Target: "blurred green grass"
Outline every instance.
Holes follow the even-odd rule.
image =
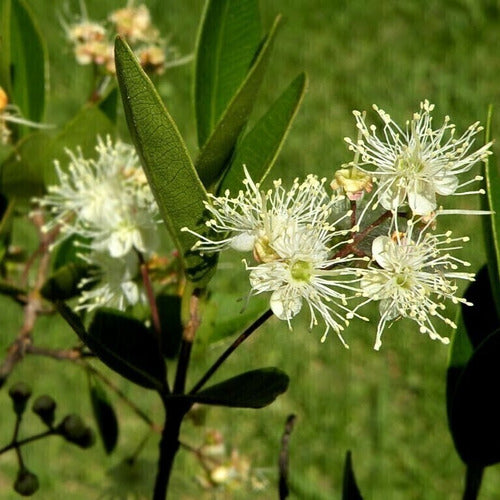
[[[221,369],[220,378],[258,366],[277,365],[291,375],[290,389],[276,403],[262,411],[212,409],[207,414],[206,427],[221,429],[228,442],[250,458],[254,466],[266,469],[271,484],[264,493],[203,494],[193,479],[198,470],[193,458],[181,450],[174,472],[172,498],[276,498],[275,480],[279,441],[287,414],[295,413],[298,418],[290,443],[291,499],[339,499],[345,450],[351,449],[358,482],[365,497],[376,500],[407,499],[435,500],[460,498],[464,468],[455,452],[447,428],[444,397],[448,348],[419,334],[411,323],[401,321],[386,332],[381,352],[373,352],[374,327],[356,323],[346,333],[351,349],[346,351],[333,335],[322,345],[319,331],[308,332],[303,320],[290,333],[284,325],[273,319]],[[281,154],[273,176],[290,180],[311,171],[329,177],[340,164],[351,159],[342,137],[356,134],[351,109],[367,109],[375,102],[399,121],[407,119],[425,97],[436,104],[436,120],[448,113],[460,131],[476,120],[484,121],[488,104],[500,105],[498,78],[500,74],[500,3],[496,0],[375,1],[371,0],[277,0],[261,3],[264,24],[267,28],[276,14],[282,12],[285,22],[278,38],[271,66],[256,108],[254,120],[298,72],[307,71],[310,85],[302,107]],[[117,469],[121,460],[135,449],[145,433],[145,427],[128,408],[111,396],[120,412],[121,433],[117,452],[107,458],[99,444],[87,452],[53,439],[26,447],[26,464],[40,476],[41,488],[36,499],[148,498],[155,467],[157,437],[151,436],[141,456],[140,467],[119,476]],[[50,57],[50,98],[46,122],[61,125],[77,111],[89,93],[90,71],[75,64],[56,17],[67,8],[78,13],[77,1],[29,1],[48,41]],[[57,397],[61,413],[80,411],[90,423],[90,406],[83,372],[71,364],[31,357],[18,366],[10,381],[30,380],[36,394],[48,392]],[[173,33],[173,41],[184,54],[192,51],[203,4],[202,0],[147,1],[159,29]],[[195,149],[193,109],[190,102],[192,69],[188,66],[171,70],[158,81],[159,90],[193,153]],[[449,221],[458,233],[472,236],[463,253],[476,271],[485,259],[479,217]],[[246,294],[247,282],[239,261],[227,256],[217,279],[238,298]],[[69,346],[76,340],[63,324],[44,319],[37,327],[36,335],[42,345]],[[5,349],[20,323],[19,309],[1,297],[0,347]],[[115,378],[126,393],[159,422],[163,413],[156,397]],[[18,498],[10,489],[15,473],[14,454],[0,456],[0,497],[8,499]],[[224,346],[215,344],[208,351],[194,350],[191,381],[208,366]],[[124,3],[110,0],[86,0],[89,16],[97,21]],[[497,499],[500,483],[498,466],[486,471],[480,499]],[[0,427],[0,443],[6,443],[10,437],[13,417],[4,409]],[[183,428],[183,440],[199,445],[203,431],[187,422]],[[5,390],[0,393],[0,407],[5,408],[9,403]],[[27,417],[26,429],[37,429],[34,417]],[[499,118],[496,112],[494,130],[498,129]]]

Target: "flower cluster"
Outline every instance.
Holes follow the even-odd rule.
[[[233,199],[227,191],[221,198],[211,195],[206,207],[212,218],[207,221],[207,225],[212,231],[214,238],[196,234],[200,239],[194,247],[203,252],[216,251],[228,247],[244,252],[252,252],[255,265],[249,265],[245,260],[253,293],[271,292],[270,307],[277,317],[288,322],[299,313],[305,303],[310,314],[310,328],[318,324],[318,316],[326,323],[323,341],[330,329],[334,330],[345,345],[341,332],[354,315],[348,303],[357,290],[355,283],[359,280],[354,267],[349,265],[359,259],[351,255],[337,256],[335,239],[347,237],[351,231],[338,227],[350,214],[337,212],[343,197],[329,195],[325,188],[325,180],[310,174],[302,184],[296,179],[288,192],[279,180],[274,182],[274,188],[263,192],[245,169],[244,189]]]
[[[127,6],[110,13],[106,22],[95,22],[89,20],[87,14],[83,11],[80,21],[73,23],[63,22],[67,37],[72,46],[77,62],[82,65],[94,64],[103,69],[105,73],[114,74],[115,70],[113,43],[116,35],[123,37],[135,52],[143,68],[150,73],[162,74],[167,68],[188,62],[190,57],[181,58],[176,48],[168,43],[166,39],[161,37],[159,30],[153,25],[149,9],[143,4],[135,6],[130,2]]]
[[[137,156],[133,147],[121,142],[113,143],[108,136],[106,140],[98,139],[96,159],[85,159],[80,150],[76,153],[69,151],[70,163],[65,169],[56,161],[55,168],[60,184],[49,186],[47,195],[36,201],[50,212],[51,218],[43,228],[46,232],[57,226],[60,230],[60,239],[73,237],[76,244],[81,244],[81,258],[97,271],[89,278],[82,280],[80,286],[85,289],[80,296],[80,308],[90,309],[105,305],[122,309],[144,300],[144,295],[137,282],[140,260],[149,257],[157,246],[158,209]],[[101,282],[100,286],[88,290],[89,286]]]
[[[359,132],[358,140],[345,139],[355,156],[353,161],[337,171],[331,184],[334,194],[327,193],[324,180],[311,175],[302,183],[296,180],[290,190],[285,190],[280,181],[275,181],[273,189],[262,190],[245,169],[244,189],[233,198],[228,191],[222,196],[211,195],[206,207],[210,217],[207,223],[209,234],[195,234],[198,238],[195,248],[202,252],[215,252],[228,248],[253,253],[253,264],[244,261],[248,271],[252,295],[270,291],[270,306],[275,315],[289,324],[306,303],[310,316],[310,327],[315,326],[321,318],[327,326],[322,341],[330,329],[334,330],[345,345],[341,332],[353,317],[365,319],[357,310],[371,302],[378,302],[380,314],[374,349],[380,349],[383,330],[402,317],[413,320],[422,332],[445,343],[449,340],[438,333],[435,318],[452,327],[456,327],[444,313],[446,301],[468,303],[457,296],[457,280],[472,281],[474,275],[457,270],[470,264],[452,255],[467,238],[452,237],[450,231],[435,233],[444,213],[485,213],[468,210],[443,210],[438,205],[437,196],[483,193],[482,189],[470,190],[462,188],[483,178],[477,175],[462,181],[461,176],[469,173],[474,165],[485,160],[490,153],[491,142],[473,151],[474,138],[482,128],[476,122],[461,136],[455,139],[455,128],[447,116],[439,129],[433,131],[431,113],[435,107],[425,100],[403,131],[385,112],[373,106],[384,122],[383,137],[377,135],[376,126],[366,126],[364,113],[354,112]],[[368,207],[377,212],[375,220],[369,220]]]

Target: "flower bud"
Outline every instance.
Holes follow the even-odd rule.
[[[341,191],[345,193],[349,200],[359,200],[362,196],[364,192],[370,193],[373,186],[372,181],[372,177],[356,168],[352,167],[353,168],[338,169],[334,175],[334,179],[331,184],[332,189]]]
[[[59,432],[66,440],[83,448],[87,448],[93,445],[95,441],[95,435],[91,428],[87,427],[79,415],[71,414],[66,416],[58,427]]]
[[[38,415],[41,419],[47,426],[52,427],[55,417],[56,403],[52,397],[47,395],[42,395],[37,398],[34,402],[32,407],[32,411]]]
[[[22,382],[18,382],[12,386],[9,391],[9,394],[13,402],[14,411],[18,416],[22,415],[25,409],[27,401],[30,397],[32,392],[30,387],[26,383]]]
[[[19,471],[17,475],[16,480],[14,484],[14,490],[18,493],[23,496],[30,496],[34,494],[39,488],[39,481],[37,476],[27,469],[23,467]]]

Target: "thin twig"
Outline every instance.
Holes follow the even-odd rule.
[[[289,441],[296,419],[296,415],[290,414],[287,418],[283,435],[281,441],[281,446],[278,463],[279,471],[279,496],[280,500],[284,500],[289,496],[288,477],[289,453]]]
[[[190,395],[196,394],[205,384],[222,364],[234,351],[242,343],[268,319],[274,314],[270,309],[264,313],[237,338],[224,352],[208,370],[189,392]]]

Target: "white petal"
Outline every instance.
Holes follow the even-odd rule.
[[[301,310],[302,304],[302,297],[299,295],[294,295],[290,296],[290,290],[285,288],[280,288],[272,293],[270,301],[270,306],[274,314],[281,320],[289,320],[295,316]]]
[[[458,177],[454,175],[450,175],[442,178],[437,178],[434,180],[434,184],[436,192],[441,195],[449,195],[453,194],[456,190],[458,186]]]
[[[419,215],[426,215],[432,212],[437,206],[434,185],[428,182],[417,181],[413,187],[408,189],[408,203],[414,214]]]
[[[238,251],[250,251],[253,249],[256,237],[255,238],[255,234],[248,232],[243,232],[234,237],[231,241],[230,246],[234,249]]]

